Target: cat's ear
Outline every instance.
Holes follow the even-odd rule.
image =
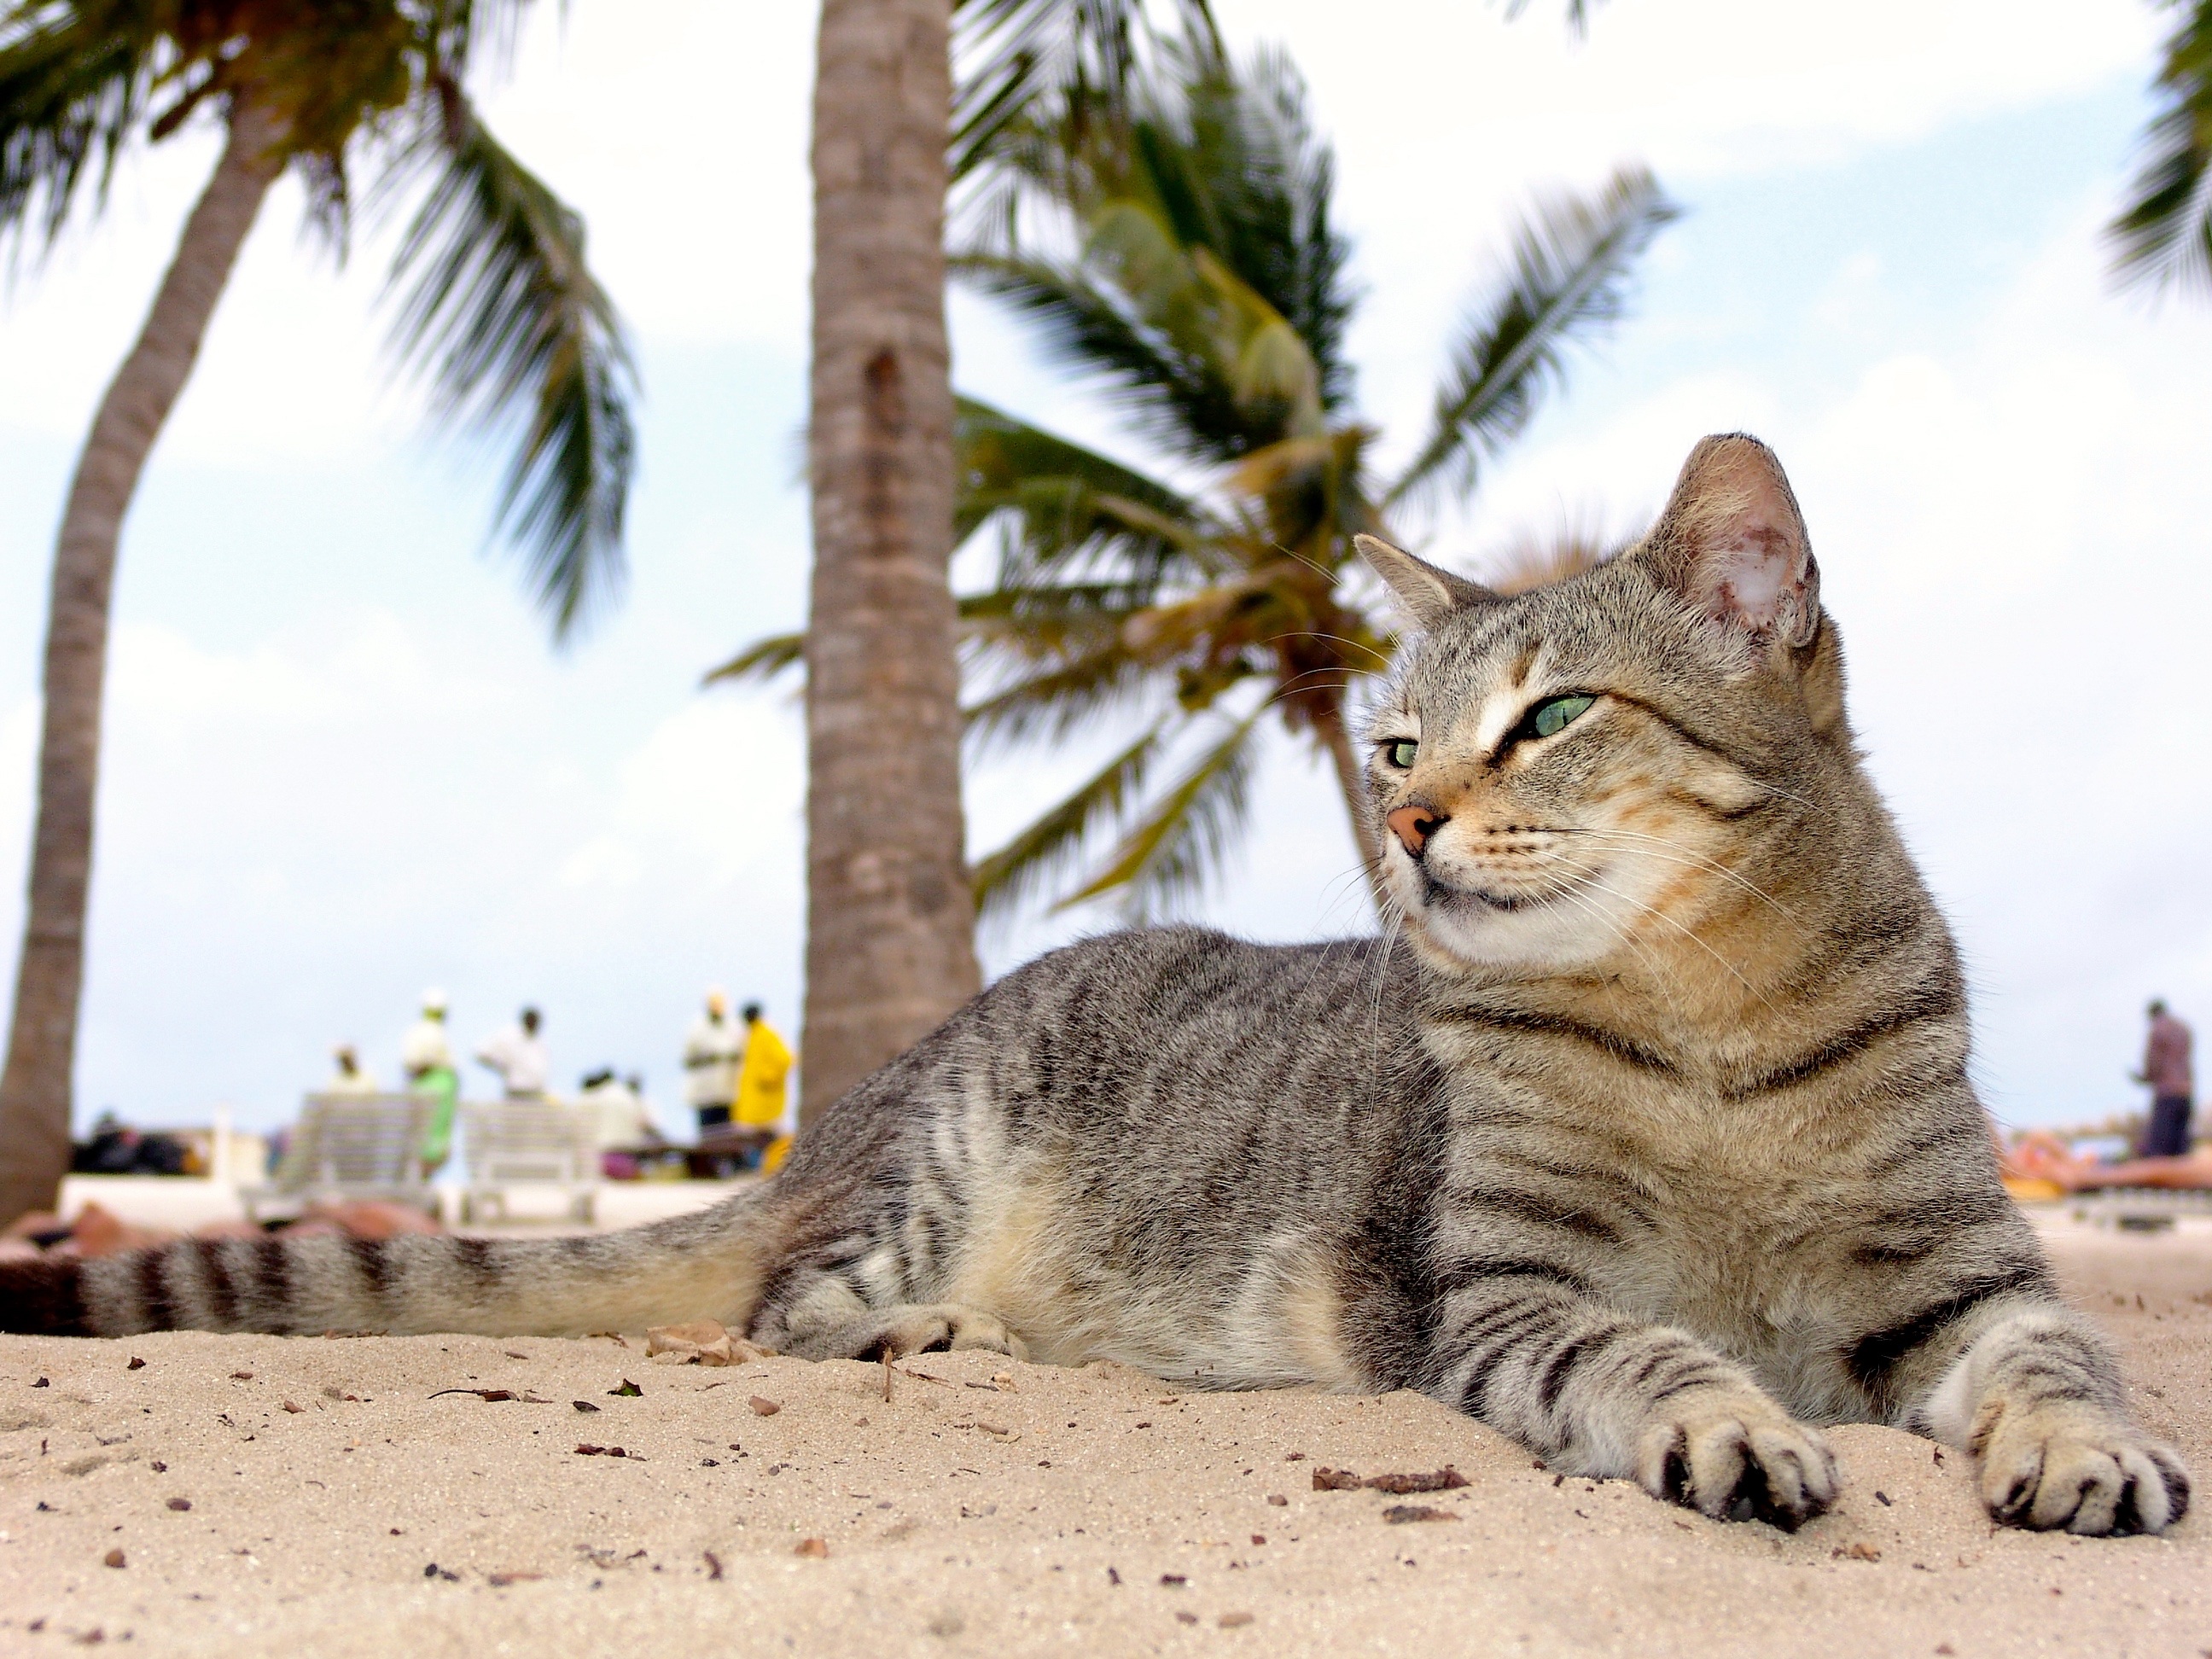
[[[1775,453],[1756,438],[1737,434],[1706,437],[1695,447],[1684,466],[1670,500],[1639,552],[1662,585],[1683,595],[1714,622],[1757,638],[1802,647],[1816,637],[1820,623],[1819,574],[1795,495]]]
[[[1502,597],[1489,589],[1425,562],[1374,536],[1363,533],[1354,536],[1354,545],[1419,627],[1431,629],[1457,611],[1500,603]]]

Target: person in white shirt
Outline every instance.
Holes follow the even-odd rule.
[[[730,1018],[728,995],[719,987],[708,989],[704,1015],[691,1026],[684,1051],[685,1103],[696,1115],[697,1127],[702,1139],[728,1132],[737,1088],[738,1066],[745,1045],[745,1029]]]
[[[592,1110],[597,1147],[602,1152],[636,1152],[658,1147],[664,1144],[636,1078],[623,1080],[609,1067],[593,1073],[582,1079],[578,1103]]]
[[[538,1036],[542,1018],[535,1007],[524,1007],[516,1024],[496,1033],[483,1044],[477,1054],[477,1060],[501,1078],[506,1097],[514,1101],[544,1097],[550,1074],[545,1048]]]
[[[423,993],[419,1019],[406,1030],[401,1045],[401,1063],[410,1082],[419,1084],[433,1071],[441,1068],[450,1071],[456,1066],[447,1025],[447,1002],[444,992],[433,988]]]
[[[323,1092],[329,1095],[365,1097],[377,1095],[380,1091],[375,1078],[359,1065],[356,1048],[350,1044],[341,1044],[332,1051],[337,1073],[324,1087]]]

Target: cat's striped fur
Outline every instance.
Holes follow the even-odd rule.
[[[1796,1522],[1833,1500],[1837,1473],[1815,1425],[1865,1419],[1915,1427],[1972,1449],[1999,1519],[2089,1532],[2164,1529],[2185,1511],[2189,1485],[2176,1457],[2130,1424],[2106,1346],[2057,1297],[2034,1236],[1999,1188],[1987,1124],[1967,1080],[1967,1017],[1954,947],[1858,762],[1844,715],[1839,647],[1790,488],[1764,447],[1741,437],[1700,445],[1653,535],[1623,558],[1563,586],[1505,601],[1376,543],[1367,554],[1422,626],[1376,720],[1370,774],[1392,913],[1391,941],[1266,949],[1192,929],[1110,935],[1029,963],[838,1103],[767,1187],[708,1213],[611,1237],[526,1243],[428,1237],[187,1243],[116,1261],[0,1268],[0,1326],[112,1334],[156,1328],[579,1333],[711,1316],[810,1358],[978,1345],[1062,1363],[1107,1357],[1195,1386],[1424,1389],[1514,1435],[1564,1470],[1623,1476],[1710,1512]],[[1569,723],[1543,730],[1531,712],[1568,693],[1591,699]]]

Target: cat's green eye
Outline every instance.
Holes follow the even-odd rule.
[[[1547,738],[1556,734],[1591,707],[1596,700],[1594,696],[1579,694],[1554,698],[1537,706],[1529,717],[1529,727],[1538,738]]]
[[[1386,746],[1386,757],[1392,766],[1401,769],[1408,769],[1414,764],[1418,751],[1418,744],[1412,740],[1395,740]]]

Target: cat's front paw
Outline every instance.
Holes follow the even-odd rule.
[[[2103,1407],[2081,1401],[2021,1404],[1990,1403],[1975,1426],[1970,1445],[1981,1459],[1979,1479],[1983,1498],[1994,1518],[2008,1525],[2094,1535],[2162,1532],[2186,1515],[2191,1494],[2190,1479],[2174,1451]]]
[[[1773,1400],[1750,1388],[1729,1386],[1693,1390],[1659,1406],[1641,1439],[1637,1473],[1640,1485],[1654,1495],[1723,1520],[1762,1520],[1791,1532],[1832,1504],[1840,1486],[1835,1461],[1817,1430],[1792,1419]]]

